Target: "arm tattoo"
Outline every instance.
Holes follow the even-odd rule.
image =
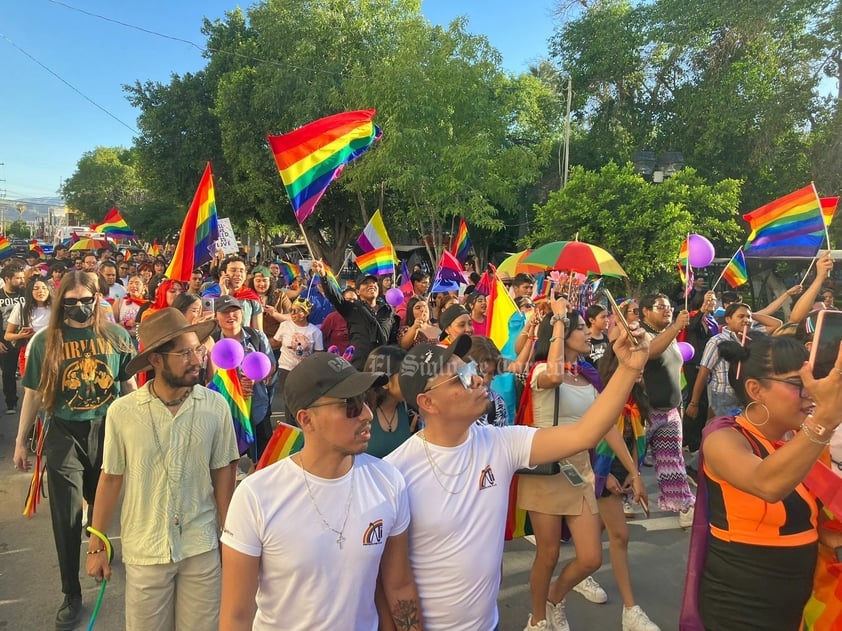
[[[398,600],[392,609],[392,615],[398,631],[407,631],[415,629],[420,629],[420,624],[417,600]]]

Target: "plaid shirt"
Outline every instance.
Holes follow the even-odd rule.
[[[721,358],[718,351],[719,344],[725,341],[739,341],[736,335],[730,331],[727,327],[724,327],[722,332],[710,338],[706,344],[700,363],[700,365],[710,369],[711,375],[708,382],[708,386],[711,392],[733,394],[733,390],[728,381],[728,370],[729,366],[728,362]]]

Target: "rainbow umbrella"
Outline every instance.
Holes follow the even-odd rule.
[[[558,241],[543,245],[524,258],[522,262],[526,264],[536,264],[542,266],[544,270],[555,270],[573,272],[577,272],[588,275],[627,277],[626,273],[620,264],[605,250],[597,246],[577,241]]]
[[[498,273],[508,274],[509,276],[513,277],[520,273],[524,273],[535,274],[544,272],[546,268],[545,266],[538,264],[524,262],[524,259],[532,253],[533,249],[528,249],[511,255],[502,261],[497,268]]]
[[[111,249],[112,247],[110,243],[104,240],[89,238],[80,238],[77,242],[70,246],[69,250],[75,251],[86,250]]]

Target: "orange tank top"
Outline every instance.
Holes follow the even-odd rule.
[[[711,535],[720,540],[761,546],[788,547],[806,545],[817,541],[817,505],[815,497],[800,483],[783,501],[771,503],[736,488],[716,476],[705,466],[709,495],[709,519]],[[783,444],[771,442],[741,416],[734,418],[740,427],[725,431],[738,431],[746,438],[755,454],[761,458],[767,457]]]

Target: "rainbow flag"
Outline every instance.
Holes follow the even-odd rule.
[[[95,232],[99,232],[107,236],[114,238],[134,238],[135,235],[119,212],[115,206],[106,215],[101,223],[91,225],[91,230]]]
[[[821,210],[821,205],[813,183],[801,189],[782,197],[743,216],[750,223],[751,231],[743,250],[746,257],[788,257],[792,256],[815,257],[826,235],[825,220]]]
[[[830,226],[837,208],[840,197],[820,198],[821,209],[826,225]]]
[[[369,252],[386,247],[392,249],[393,245],[389,237],[384,224],[379,208],[373,215],[360,236],[357,241],[360,252]]]
[[[124,261],[128,262],[132,260],[133,256],[131,250],[125,250],[124,253]]]
[[[739,249],[726,267],[723,273],[723,279],[733,288],[738,287],[748,282],[748,277],[746,263],[742,249]]]
[[[160,248],[157,242],[156,238],[148,248],[147,253],[154,256],[157,256],[161,254]]]
[[[491,284],[490,293],[487,304],[487,335],[501,351],[509,339],[509,320],[518,310],[513,300],[509,295],[501,280],[496,275],[496,269]]]
[[[304,445],[304,437],[303,432],[299,428],[283,423],[279,423],[256,466],[256,469],[259,470],[293,454],[301,450]]]
[[[0,260],[10,257],[14,255],[14,251],[11,245],[6,236],[0,236]]]
[[[172,260],[166,272],[168,278],[185,282],[190,280],[193,269],[211,260],[215,252],[215,243],[219,238],[218,223],[213,180],[210,163],[208,162],[192,203],[185,218]]]
[[[240,455],[246,452],[255,439],[250,417],[251,411],[251,398],[245,399],[236,369],[217,369],[212,381],[208,384],[208,388],[221,394],[228,404],[232,415]]]
[[[371,121],[377,110],[370,109],[342,113],[317,120],[284,135],[267,137],[283,183],[292,204],[298,224],[302,224],[311,213],[331,182],[338,177],[346,165],[367,151],[383,132]]]
[[[33,239],[30,243],[30,251],[34,252],[39,255],[39,259],[45,259],[46,257],[44,251],[38,244],[37,240]]]
[[[466,223],[463,217],[460,219],[460,225],[452,251],[453,255],[461,262],[464,262],[467,258],[472,247],[472,243],[469,236]]]
[[[386,246],[361,254],[356,257],[356,263],[362,274],[378,276],[394,274],[394,266],[393,251],[391,246]]]
[[[278,266],[279,264],[281,274],[284,278],[287,285],[291,284],[295,279],[301,276],[301,270],[299,266],[287,261],[278,261]]]
[[[337,294],[338,292],[341,296],[342,289],[337,279],[332,271],[328,265],[324,262],[325,276],[325,280],[327,280],[336,291]],[[353,285],[351,282],[349,285]]]

